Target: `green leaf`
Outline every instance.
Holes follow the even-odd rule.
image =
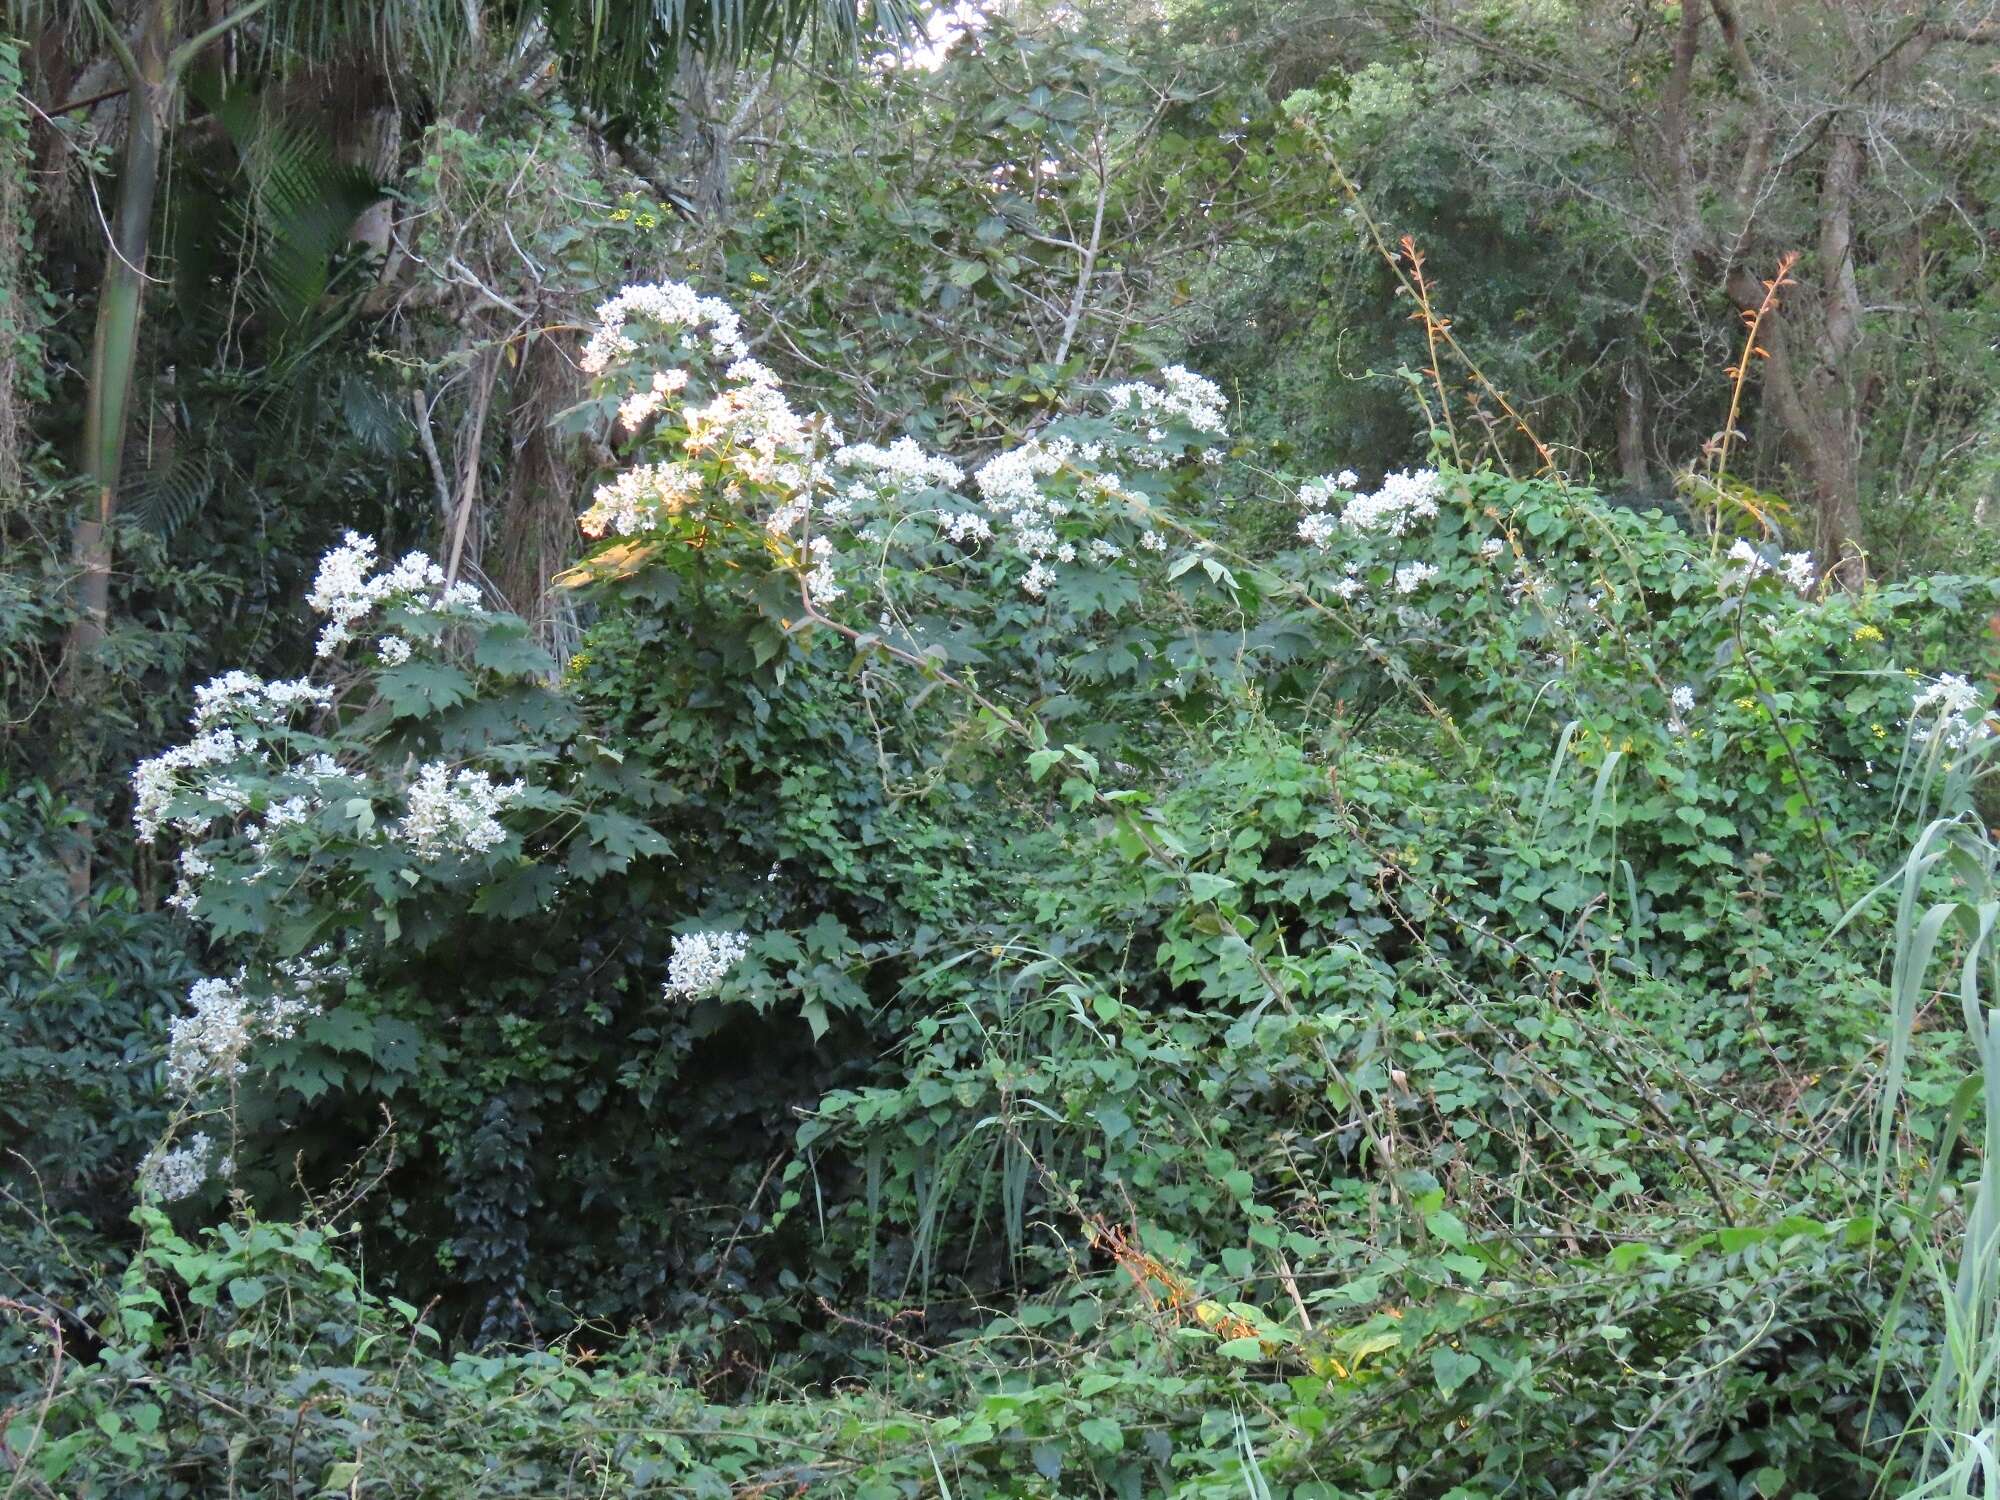
[[[1106,1417],[1094,1417],[1081,1422],[1076,1430],[1090,1445],[1106,1452],[1117,1452],[1123,1448],[1123,1432],[1118,1423]]]
[[[1233,894],[1237,888],[1236,882],[1225,877],[1203,872],[1189,872],[1188,885],[1192,899],[1202,902],[1219,901],[1226,896]]]
[[[1430,1362],[1439,1392],[1449,1398],[1482,1368],[1478,1356],[1447,1348],[1432,1351]]]
[[[506,676],[523,677],[553,677],[556,670],[555,661],[528,634],[526,624],[509,620],[483,630],[474,644],[472,659],[477,666]]]
[[[254,1306],[266,1296],[268,1288],[261,1279],[254,1277],[239,1277],[228,1282],[228,1292],[232,1302],[239,1308],[248,1308]]]
[[[1455,1249],[1463,1250],[1468,1245],[1468,1233],[1462,1221],[1449,1211],[1441,1209],[1426,1216],[1425,1224],[1430,1233]]]
[[[427,717],[471,699],[474,691],[473,680],[458,668],[442,663],[413,660],[400,666],[386,669],[379,673],[376,680],[378,694],[395,718]]]
[[[829,1029],[830,1020],[824,1001],[816,997],[804,1002],[801,1007],[801,1014],[810,1027],[815,1042],[822,1040]]]

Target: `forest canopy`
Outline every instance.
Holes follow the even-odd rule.
[[[1458,0],[673,6],[626,0],[8,0],[0,10],[0,1029],[0,1480],[37,1496],[684,1496],[1817,1497],[1988,1494],[2000,1417],[1999,1011],[2000,286],[2000,11],[1986,0]]]

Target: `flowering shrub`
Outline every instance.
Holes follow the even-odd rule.
[[[968,582],[983,576],[979,554],[990,550],[1030,599],[1058,596],[1073,606],[1125,597],[1123,589],[1094,582],[1094,575],[1128,571],[1136,557],[1165,549],[1151,518],[1164,472],[1222,435],[1225,398],[1213,384],[1178,366],[1163,371],[1160,383],[1124,383],[1103,392],[1101,419],[1061,423],[986,460],[973,475],[976,497],[963,493],[964,471],[904,437],[887,446],[844,443],[830,419],[794,412],[771,369],[745,357],[733,313],[677,285],[631,288],[603,305],[584,360],[601,378],[619,429],[631,435],[633,462],[599,487],[579,521],[585,536],[638,538],[643,550],[612,553],[620,568],[667,545],[726,555],[734,566],[789,572],[800,582],[805,609],[837,612],[852,629],[882,628],[887,639],[924,649],[910,619],[912,589],[934,590],[955,571]]]
[[[622,454],[579,516],[593,547],[569,577],[593,623],[559,680],[519,630],[416,557],[385,567],[361,537],[333,550],[311,595],[325,652],[303,682],[225,676],[201,692],[191,734],[137,773],[141,835],[179,841],[180,907],[240,951],[234,978],[201,980],[170,1038],[168,1083],[197,1102],[143,1174],[165,1202],[276,1192],[278,1161],[331,1174],[387,1105],[404,1137],[372,1253],[413,1303],[441,1296],[466,1337],[494,1340],[588,1316],[671,1320],[699,1355],[837,1375],[877,1353],[825,1305],[934,1297],[938,1339],[976,1328],[939,1289],[1016,1309],[987,1329],[1044,1381],[1043,1312],[1076,1330],[1075,1370],[1108,1360],[1151,1391],[1183,1359],[1210,1412],[1259,1386],[1364,1435],[1337,1461],[1274,1417],[1257,1431],[1275,1465],[1381,1494],[1395,1487],[1394,1432],[1517,1407],[1520,1373],[1574,1358],[1565,1309],[1606,1328],[1599,1381],[1555,1400],[1541,1434],[1644,1430],[1649,1462],[1685,1478],[1743,1404],[1719,1387],[1740,1331],[1675,1299],[1740,1296],[1716,1226],[1768,1222],[1781,1158],[1812,1205],[1815,1272],[1877,1307],[1848,1178],[1784,1151],[1845,1108],[1837,1083],[1883,1001],[1843,915],[1902,855],[1911,816],[1958,795],[1991,736],[1969,625],[2000,602],[1993,581],[1921,579],[1850,595],[1816,588],[1801,557],[1694,535],[1558,483],[1433,467],[1277,481],[1231,459],[1221,392],[1185,369],[1078,395],[1076,409],[975,460],[932,454],[910,438],[845,443],[826,414],[799,411],[724,304],[663,285],[608,301],[585,354],[601,382],[594,413]],[[1111,1488],[1165,1484],[1171,1464],[1129,1451],[1107,1404],[1201,1449],[1230,1493],[1242,1485],[1197,1412],[1088,1379],[1059,1398],[1081,1435],[1059,1460]],[[1743,1452],[1842,1483],[1820,1411],[1864,1356],[1832,1303],[1812,1302],[1790,1329],[1825,1362],[1779,1394]],[[1656,1439],[1611,1373],[1637,1365],[1683,1372],[1701,1395]],[[1547,1214],[1586,1244],[1697,1246],[1677,1263],[1521,1249],[1520,1226]],[[1512,1460],[1495,1427],[1429,1472],[1469,1487]],[[964,1452],[1002,1493],[1015,1460],[978,1438]],[[1623,1461],[1616,1444],[1565,1462],[1564,1484]],[[1769,1056],[1785,1085],[1745,1113]],[[953,1402],[992,1395],[971,1372]]]

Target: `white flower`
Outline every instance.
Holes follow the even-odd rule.
[[[1144,550],[1155,553],[1162,553],[1166,550],[1167,542],[1163,535],[1150,528],[1141,533],[1140,544]]]
[[[1802,594],[1809,593],[1817,582],[1817,570],[1812,555],[1808,552],[1784,554],[1777,571],[1795,589]]]
[[[528,790],[523,780],[497,785],[483,770],[453,770],[446,762],[430,762],[421,766],[407,793],[407,813],[395,827],[393,836],[423,861],[434,861],[450,855],[486,852],[504,841],[507,831],[496,815]]]
[[[188,789],[181,773],[229,763],[253,752],[254,746],[228,729],[208,729],[189,742],[141,762],[133,771],[134,821],[140,843],[151,843],[166,819],[166,810],[176,796]],[[204,825],[206,820],[193,820]]]
[[[384,665],[392,667],[404,664],[412,657],[412,646],[408,640],[396,636],[385,636],[377,639],[377,651],[381,661]]]
[[[374,539],[349,531],[341,544],[324,555],[307,601],[310,609],[329,618],[316,644],[316,655],[328,657],[353,638],[357,624],[377,609],[391,605],[419,614],[484,614],[478,589],[466,583],[446,581],[444,569],[422,552],[411,551],[386,572],[374,574],[379,561]]]
[[[181,853],[177,861],[178,878],[175,889],[166,899],[166,905],[191,915],[199,897],[199,883],[214,870],[212,862],[196,850],[188,849]]]
[[[733,967],[746,955],[749,944],[747,936],[739,931],[702,931],[673,937],[667,977],[662,990],[667,998],[693,1001],[715,995]]]
[[[169,1086],[180,1095],[188,1095],[213,1074],[242,1072],[241,1056],[250,1039],[249,1005],[238,983],[220,978],[197,979],[187,995],[191,1013],[174,1018],[169,1024],[167,1075]]]
[[[813,566],[804,579],[810,601],[816,605],[829,604],[843,595],[846,590],[837,583],[833,567],[833,543],[824,536],[812,537],[809,545]]]
[[[1500,556],[1506,549],[1506,543],[1504,539],[1499,537],[1491,537],[1482,542],[1478,550],[1481,559],[1490,561]]]
[[[1344,468],[1334,478],[1334,484],[1343,490],[1351,490],[1358,482],[1359,475],[1350,468]]]
[[[1695,703],[1695,695],[1691,686],[1683,684],[1675,687],[1671,695],[1672,707],[1678,715],[1686,715],[1692,711]]]
[[[1343,488],[1334,477],[1321,476],[1306,481],[1300,485],[1295,498],[1301,509],[1310,512],[1321,512],[1342,498]]]
[[[1216,384],[1178,364],[1160,370],[1161,386],[1137,381],[1118,385],[1105,392],[1107,403],[1114,412],[1136,410],[1147,424],[1147,441],[1158,443],[1165,435],[1157,424],[1163,419],[1180,421],[1200,433],[1219,435],[1224,431],[1223,412],[1229,402]]]
[[[240,969],[232,979],[202,978],[188,992],[189,1013],[171,1019],[166,1060],[167,1083],[174,1093],[187,1098],[208,1082],[244,1073],[244,1056],[252,1041],[260,1037],[287,1039],[294,1035],[299,1021],[320,1011],[312,992],[347,975],[345,966],[328,960],[330,950],[322,947],[309,957],[278,965],[283,987],[276,993],[254,997],[247,993],[248,973]]]
[[[1807,552],[1783,554],[1775,566],[1746,540],[1738,539],[1729,550],[1725,560],[1741,565],[1743,571],[1732,580],[1738,585],[1745,585],[1768,573],[1774,573],[1801,594],[1809,594],[1817,581],[1817,570],[1812,555]]]
[[[1397,594],[1409,595],[1436,577],[1439,570],[1431,564],[1420,562],[1412,562],[1400,566],[1395,570],[1393,582]]]
[[[871,474],[884,490],[933,488],[954,489],[964,482],[964,473],[958,466],[945,459],[931,455],[910,438],[903,436],[884,448],[869,444],[858,444],[840,448],[830,458],[834,466]]]
[[[1326,549],[1339,529],[1337,519],[1323,510],[1307,514],[1299,523],[1297,530],[1299,537],[1308,544],[1322,550]]]
[[[654,371],[649,387],[633,393],[621,402],[618,414],[619,422],[628,432],[635,431],[665,406],[668,398],[684,389],[689,379],[688,372],[682,369]]]
[[[214,1144],[205,1133],[196,1132],[189,1137],[186,1147],[158,1153],[147,1160],[140,1172],[141,1191],[169,1202],[178,1201],[193,1194],[207,1178]]]
[[[1332,592],[1344,601],[1352,602],[1364,596],[1365,588],[1363,580],[1357,576],[1355,564],[1349,564],[1345,576],[1332,585]]]
[[[334,692],[330,686],[315,685],[304,679],[269,681],[236,669],[196,688],[196,708],[190,722],[198,729],[207,729],[223,718],[247,716],[267,726],[283,725],[301,705],[324,709],[330,706]]]
[[[1356,494],[1343,506],[1340,523],[1348,530],[1366,533],[1383,533],[1400,538],[1416,520],[1436,518],[1443,481],[1434,470],[1393,472],[1385,477],[1380,488],[1372,494]]]
[[[1936,736],[1949,748],[1960,748],[1990,731],[1986,716],[1980,705],[1981,691],[1961,675],[1944,674],[1936,681],[1919,690],[1914,696],[1911,711],[1911,730],[1926,737]],[[1926,729],[1919,721],[1933,715],[1936,721]]]
[[[596,539],[610,532],[629,536],[652,530],[662,519],[680,512],[701,494],[702,478],[698,470],[684,463],[662,463],[629,467],[595,490],[592,505],[579,518],[579,526],[585,535]]]
[[[809,476],[802,459],[815,442],[810,424],[789,406],[773,373],[755,361],[743,360],[730,367],[730,377],[738,383],[725,387],[708,403],[685,413],[688,434],[682,444],[691,455],[723,455],[738,474],[755,484],[803,487]]]
[[[579,360],[585,372],[597,375],[638,347],[627,331],[628,322],[638,318],[652,324],[662,334],[675,336],[678,347],[688,347],[694,335],[707,329],[709,349],[718,358],[743,358],[747,354],[736,312],[720,299],[700,296],[681,283],[629,285],[597,308],[598,325]]]
[[[1038,558],[1032,564],[1021,580],[1021,586],[1026,593],[1038,599],[1044,597],[1048,586],[1055,580],[1055,574]]]
[[[959,543],[976,542],[990,539],[993,534],[991,526],[983,516],[973,511],[939,513],[937,522],[940,532],[951,541]]]

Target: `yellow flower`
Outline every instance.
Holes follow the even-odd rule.
[[[1879,739],[1886,738],[1887,732],[1884,726],[1879,723],[1874,723],[1869,726],[1869,732]]]
[[[622,222],[632,219],[632,212],[628,209],[619,209],[612,212],[609,216],[611,222]]]
[[[1757,705],[1757,701],[1754,696],[1746,695],[1734,699],[1735,706],[1744,711],[1753,711]]]
[[[1852,639],[1858,642],[1881,642],[1884,638],[1882,631],[1873,624],[1863,624],[1852,633]]]
[[[637,216],[636,221],[637,226],[643,229],[650,229],[656,227],[658,223],[657,217],[651,213],[642,213]]]
[[[752,272],[749,276],[749,281],[754,285],[762,285],[767,283],[769,279],[766,275],[760,272]]]

